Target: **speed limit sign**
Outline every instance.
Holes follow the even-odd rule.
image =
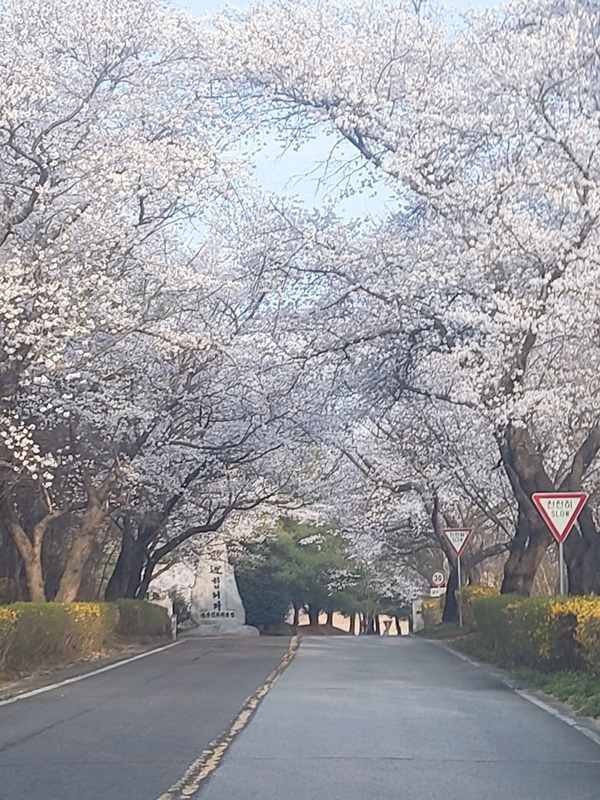
[[[431,585],[435,587],[440,587],[445,585],[446,579],[445,574],[441,571],[435,571],[431,577]]]

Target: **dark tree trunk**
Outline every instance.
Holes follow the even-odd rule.
[[[367,635],[374,635],[377,633],[376,624],[376,617],[377,615],[373,612],[368,612],[365,614],[364,633]]]
[[[148,557],[144,564],[142,574],[135,591],[134,597],[137,599],[144,599],[147,597],[149,589],[149,585],[154,575],[154,571],[158,563],[158,560],[154,558]]]
[[[458,608],[456,596],[456,592],[458,588],[458,573],[456,563],[451,568],[448,580],[442,617],[442,622],[458,622]]]
[[[293,616],[293,620],[292,624],[295,630],[297,629],[299,622],[299,612],[300,610],[298,606],[294,605]]]
[[[327,614],[327,618],[326,622],[328,626],[333,626],[334,612],[332,611],[328,611]]]
[[[591,510],[587,506],[580,512],[579,525],[571,531],[564,545],[564,552],[567,569],[569,593],[578,595],[589,594],[600,594],[600,536],[595,526]]]
[[[316,606],[312,604],[308,604],[308,609],[309,621],[310,625],[319,625],[319,613],[320,609]]]
[[[356,634],[355,633],[356,623],[356,617],[357,617],[356,613],[352,613],[349,618],[349,627],[348,632],[352,635]]]
[[[547,530],[540,529],[539,525],[533,528],[520,509],[516,535],[510,547],[510,552],[504,568],[504,576],[501,588],[501,594],[515,594],[529,596],[532,590],[534,580],[541,562],[550,543],[549,534]]]
[[[531,499],[531,495],[537,491],[553,491],[554,487],[544,469],[542,457],[526,429],[509,426],[500,445],[502,461],[518,504],[518,518],[516,531],[504,569],[504,577],[501,589],[502,594],[518,594],[528,596],[531,592],[536,573],[547,549],[551,542],[551,535]]]
[[[509,427],[500,446],[503,463],[518,503],[519,511],[517,529],[505,567],[502,593],[530,594],[535,576],[546,550],[553,539],[531,500],[531,495],[538,491],[580,491],[583,479],[600,450],[600,427],[591,429],[575,454],[568,474],[559,486],[555,487],[545,471],[542,457],[525,429]],[[600,538],[589,509],[584,508],[581,514],[579,529],[572,532],[565,543],[565,558],[568,568],[570,593],[596,592],[600,590]]]
[[[147,556],[146,549],[143,543],[133,536],[131,531],[126,527],[123,532],[121,548],[116,564],[105,591],[105,600],[110,601],[120,598],[135,598],[140,584]]]

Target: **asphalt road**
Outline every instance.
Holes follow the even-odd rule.
[[[187,639],[172,648],[84,680],[16,703],[0,706],[0,800],[154,800],[183,774],[205,747],[228,727],[247,697],[257,689],[280,660],[288,646],[287,638],[209,639]]]
[[[247,728],[237,738],[215,772],[193,797],[197,800],[437,800],[597,800],[600,796],[600,747],[578,731],[519,696],[491,675],[428,643],[414,638],[305,638],[296,657],[263,702]]]

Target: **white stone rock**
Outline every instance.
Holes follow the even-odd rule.
[[[258,629],[245,625],[246,617],[245,610],[238,589],[233,568],[229,561],[225,542],[220,539],[215,539],[208,545],[206,556],[200,560],[191,594],[191,618],[198,626],[189,631],[187,635],[259,635]]]

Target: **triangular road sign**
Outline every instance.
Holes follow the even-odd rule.
[[[576,521],[588,497],[586,492],[551,492],[549,493],[536,493],[532,494],[532,500],[557,542],[563,543],[567,537]]]
[[[444,533],[450,544],[455,551],[459,558],[473,530],[469,528],[456,528],[454,529],[444,529]]]

